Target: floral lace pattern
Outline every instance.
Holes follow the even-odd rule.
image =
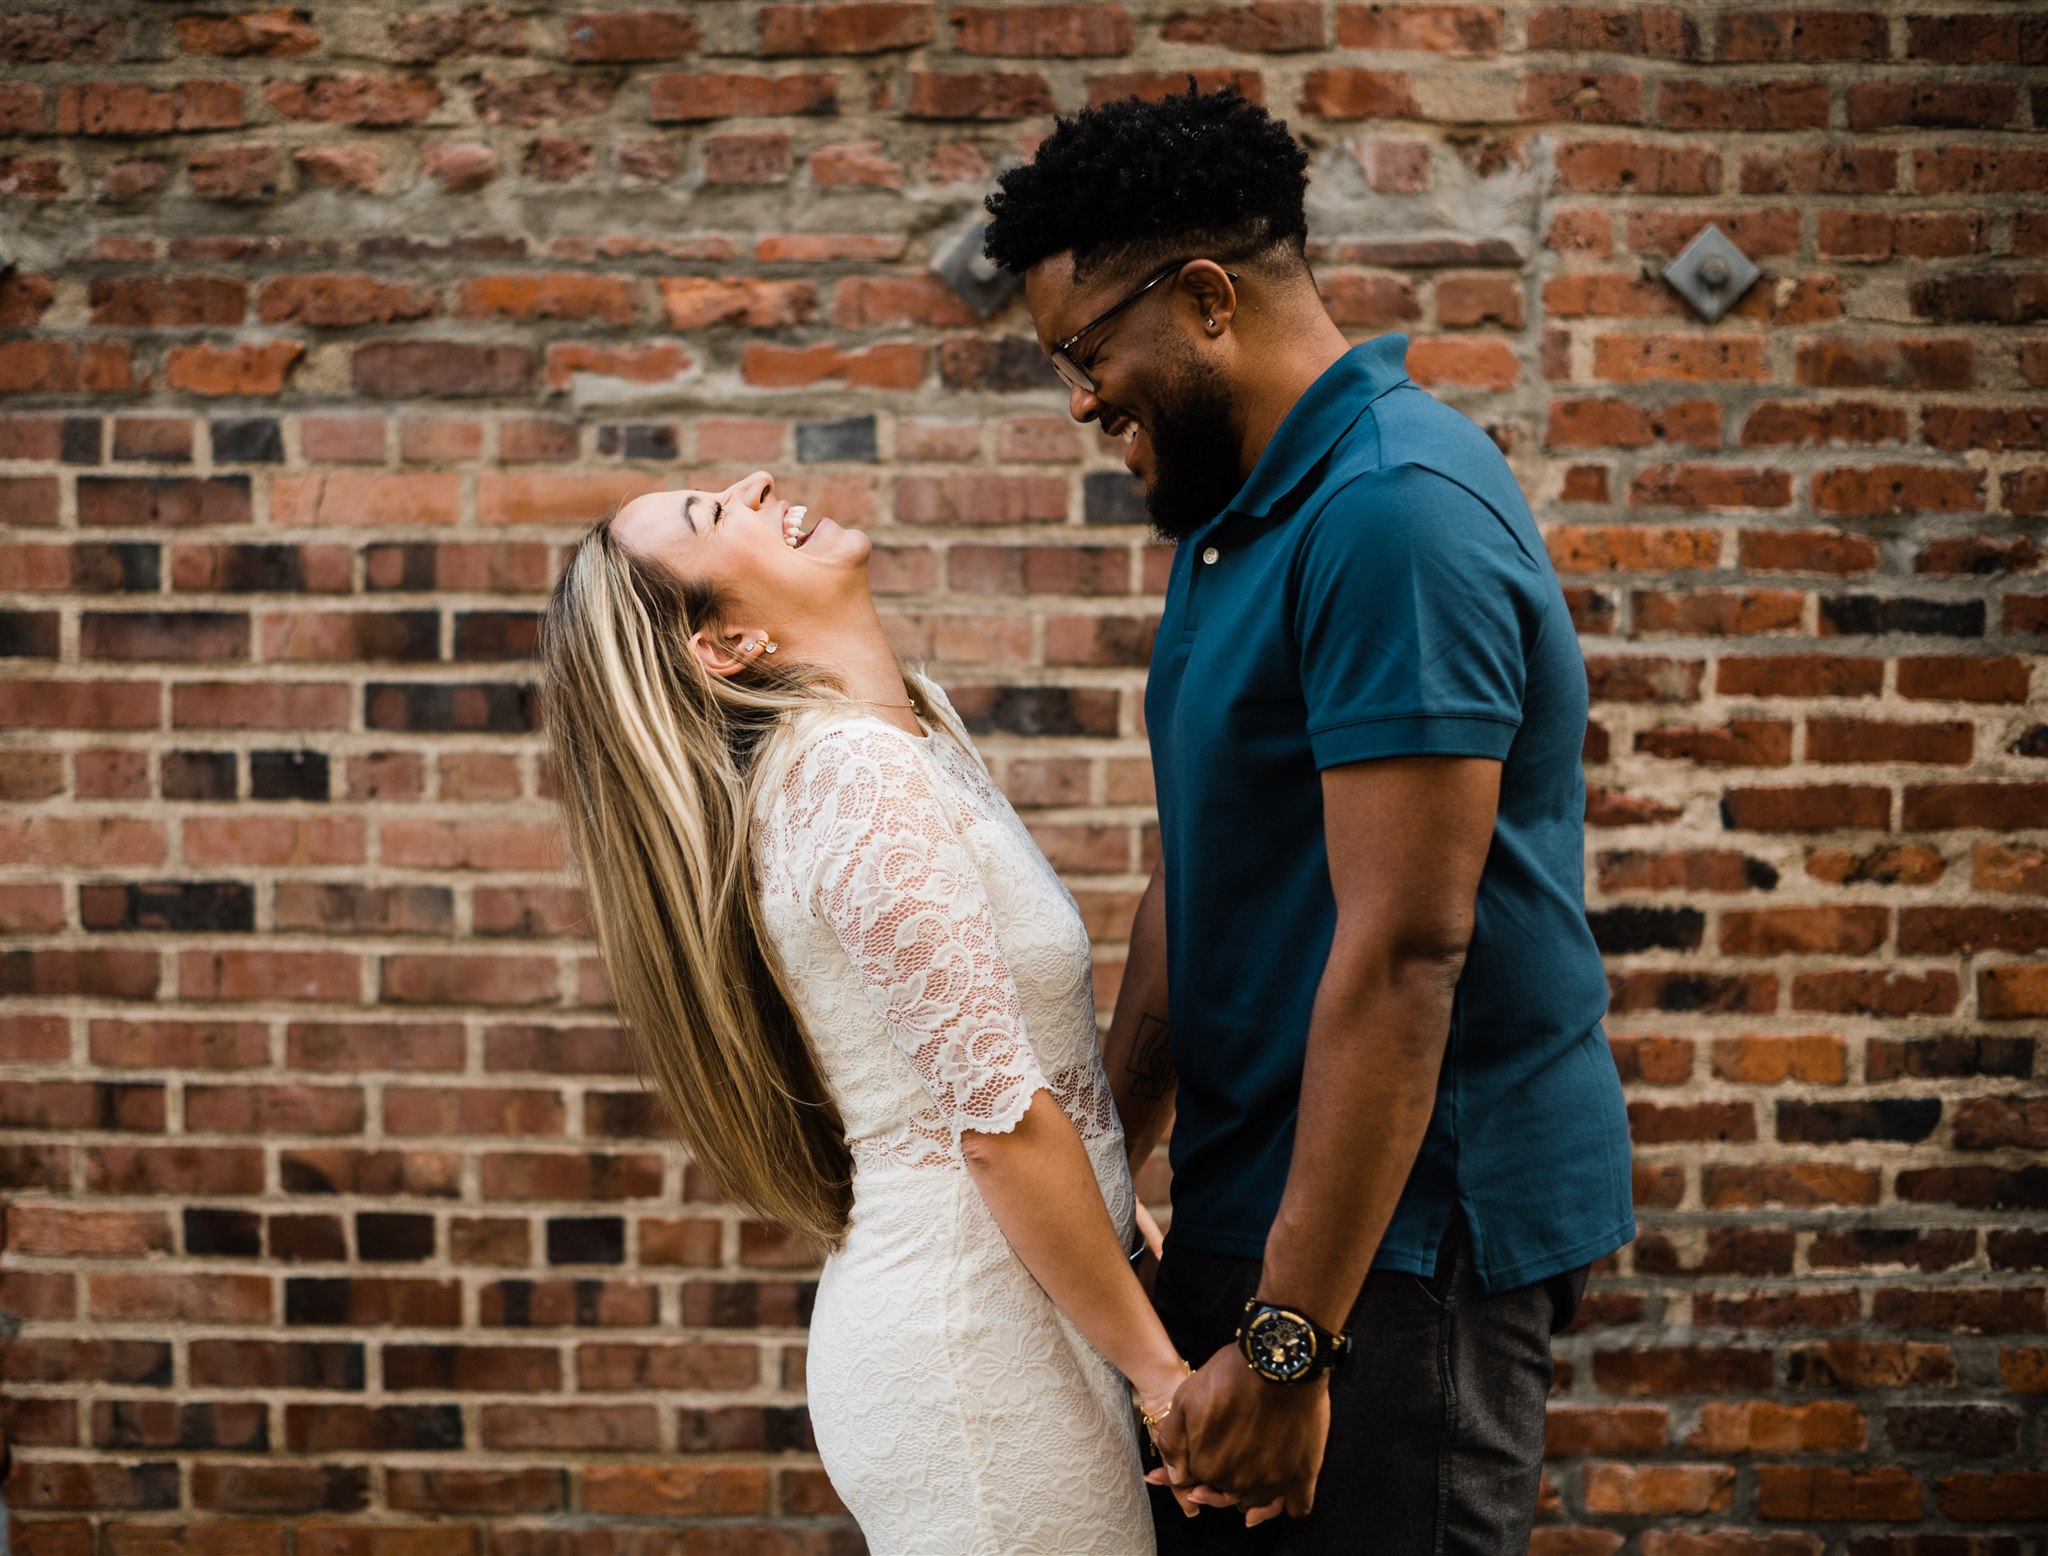
[[[963,1166],[961,1131],[1011,1131],[1044,1090],[1078,1129],[1118,1234],[1131,1236],[1133,1196],[1096,1037],[1088,940],[1077,907],[979,760],[937,687],[924,682],[945,727],[922,739],[873,719],[824,720],[789,732],[764,792],[755,845],[765,927],[845,1123],[855,1162],[854,1206],[846,1244],[827,1261],[812,1322],[806,1382],[821,1458],[878,1556],[894,1553],[1150,1553],[1153,1544],[1123,1381],[1054,1307],[1014,1254]]]

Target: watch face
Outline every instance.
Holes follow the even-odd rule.
[[[1312,1328],[1285,1312],[1269,1310],[1255,1315],[1245,1327],[1242,1348],[1252,1367],[1263,1376],[1278,1381],[1293,1381],[1304,1376],[1314,1364],[1317,1351],[1316,1337]]]

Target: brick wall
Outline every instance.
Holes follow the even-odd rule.
[[[1792,11],[1709,5],[1158,3],[1033,7],[701,3],[646,13],[342,4],[252,11],[29,1],[0,17],[0,397],[0,1134],[13,1550],[39,1556],[592,1556],[851,1552],[858,1543],[804,1445],[804,1256],[715,1202],[663,1141],[621,1049],[555,844],[528,683],[536,611],[566,538],[615,499],[697,468],[710,483],[765,463],[793,496],[872,529],[889,619],[950,685],[1098,936],[1104,1001],[1153,844],[1138,695],[1167,558],[1146,539],[1111,450],[1068,423],[1019,305],[983,324],[925,269],[1053,111],[1197,76],[1258,94],[1312,144],[1316,254],[1332,313],[1357,336],[1407,329],[1413,373],[1498,434],[1535,501],[1580,622],[1594,690],[1588,878],[1639,1151],[1640,1240],[1602,1272],[1561,1356],[1540,1549],[1549,1556],[2039,1556],[2048,1360],[2048,1093],[2048,730],[2040,706],[2048,482],[2048,15],[2017,0],[1877,0]],[[1654,275],[1709,217],[1767,272],[1728,319],[1702,327]]]

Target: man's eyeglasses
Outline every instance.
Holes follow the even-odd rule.
[[[1071,351],[1085,336],[1134,303],[1191,262],[1190,258],[1177,260],[1157,273],[1124,298],[1054,346],[1050,353],[1050,360],[1059,376],[1070,386],[1092,396],[1099,391],[1091,374],[1074,359]],[[1233,282],[1238,279],[1237,273],[1225,271],[1225,275]]]

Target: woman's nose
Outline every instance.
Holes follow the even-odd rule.
[[[774,478],[769,472],[757,470],[744,477],[729,488],[729,496],[745,502],[747,506],[760,507],[774,492]]]

